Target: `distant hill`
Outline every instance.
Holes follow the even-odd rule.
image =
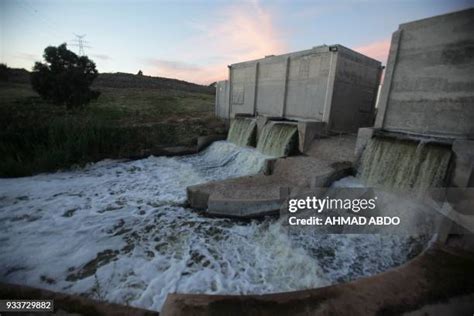
[[[93,85],[97,87],[118,88],[150,88],[165,89],[182,90],[192,92],[196,92],[214,94],[215,92],[215,88],[196,84],[185,81],[174,79],[141,75],[137,75],[118,72],[120,73],[101,73],[95,81]]]
[[[8,75],[9,79],[8,80],[9,82],[18,83],[30,83],[30,72],[24,69],[14,68],[8,68]]]
[[[215,92],[215,87],[200,85],[180,80],[160,77],[156,77],[123,73],[117,72],[119,73],[101,73],[92,85],[96,88],[141,88],[154,89],[177,90],[181,91],[214,94]],[[23,83],[25,84],[30,82],[30,72],[24,69],[10,68],[9,71],[9,81],[16,83]]]

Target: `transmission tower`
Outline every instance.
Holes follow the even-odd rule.
[[[85,38],[86,34],[80,35],[74,33],[75,37],[75,39],[73,39],[70,45],[76,47],[78,47],[78,55],[80,56],[84,56],[85,54],[84,48],[91,48],[91,46],[87,45],[89,42],[83,39]]]

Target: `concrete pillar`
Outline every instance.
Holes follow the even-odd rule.
[[[324,122],[309,122],[299,121],[297,124],[298,130],[299,152],[305,153],[309,148],[313,140],[317,135],[322,136],[326,134],[327,124]]]
[[[286,112],[286,108],[288,89],[289,71],[290,59],[291,58],[287,57],[285,63],[285,68],[284,87],[284,91],[281,113],[281,117],[285,117]]]
[[[330,51],[330,61],[328,79],[327,77],[326,92],[323,112],[322,114],[322,121],[330,124],[330,115],[332,103],[334,88],[335,81],[338,56],[337,50],[335,51]]]
[[[276,166],[277,159],[266,159],[263,168],[263,174],[266,175],[272,175],[275,169],[275,164]]]
[[[232,69],[230,65],[228,66],[229,72],[229,77],[228,84],[229,88],[228,105],[228,118],[229,120],[233,117],[231,117],[232,109],[232,88],[233,86]]]
[[[257,116],[257,144],[259,139],[263,128],[267,123],[269,120],[269,118],[264,116]]]
[[[258,91],[258,87],[259,69],[259,62],[256,62],[255,65],[254,89],[253,110],[253,115],[256,116],[257,114],[257,105]]]
[[[384,79],[378,104],[377,115],[374,126],[376,128],[383,128],[383,124],[384,122],[387,105],[392,83],[392,80],[396,66],[397,61],[400,42],[402,34],[401,29],[393,33],[392,38],[386,70]]]
[[[220,117],[220,108],[219,99],[221,95],[220,90],[221,86],[221,82],[217,82],[216,85],[215,103],[214,115],[217,117]]]
[[[452,246],[466,249],[472,251],[474,248],[474,241],[471,230],[471,235],[467,234],[458,234],[458,229],[457,224],[469,225],[474,225],[474,188],[474,140],[459,139],[454,141],[452,146],[454,167],[453,166],[449,187],[447,191],[447,200],[450,204],[447,204],[450,208],[451,219],[446,219],[441,225],[438,235],[438,241]],[[462,222],[456,221],[453,223],[451,218],[461,218]]]
[[[474,187],[474,140],[455,140],[452,146],[452,150],[454,154],[454,168],[451,180],[451,186],[463,188],[468,187]]]
[[[359,128],[357,138],[355,149],[355,156],[357,161],[361,156],[365,148],[370,140],[373,136],[375,129],[373,128]]]

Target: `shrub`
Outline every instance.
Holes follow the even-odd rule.
[[[44,56],[45,63],[36,62],[34,66],[31,78],[32,87],[41,97],[58,105],[65,105],[69,108],[74,107],[81,107],[99,96],[99,92],[90,90],[91,84],[98,75],[96,68],[95,63],[86,56],[78,56],[67,48],[65,43],[57,47],[49,46],[44,51]]]
[[[0,81],[8,81],[9,77],[9,70],[6,64],[1,63],[0,66]]]

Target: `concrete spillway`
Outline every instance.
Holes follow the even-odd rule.
[[[446,176],[447,170],[451,155],[451,151],[449,148],[431,144],[418,143],[410,141],[374,137],[369,142],[363,154],[359,171],[359,176],[364,183],[370,186],[407,190],[408,189],[424,190],[430,188],[441,186]]]
[[[250,119],[246,118],[237,118],[232,121],[228,134],[227,140],[237,145],[242,146],[251,146],[255,145],[255,142],[257,126],[255,120]]]
[[[276,157],[286,156],[290,154],[296,146],[297,142],[297,128],[295,125],[276,123],[268,123],[263,129],[258,141],[257,148],[260,152],[266,155]]]
[[[286,156],[294,152],[296,147],[298,144],[298,130],[296,125],[277,122],[269,122],[262,129],[257,141],[257,124],[255,119],[247,118],[234,118],[231,123],[227,138],[228,141],[240,146],[256,146],[258,151],[265,155],[273,157],[279,157]]]
[[[362,271],[371,264],[360,263],[359,259],[378,260],[387,256],[368,245],[358,244],[357,249],[335,249],[334,245],[344,245],[351,237],[374,238],[375,244],[386,236],[392,242],[403,236],[414,241],[433,215],[417,217],[407,205],[408,199],[398,191],[423,191],[427,188],[448,186],[464,188],[474,186],[472,125],[474,113],[471,109],[473,57],[468,53],[472,39],[472,20],[474,9],[403,24],[393,35],[375,127],[384,132],[407,134],[419,137],[441,137],[453,140],[451,148],[442,147],[434,144],[373,137],[375,129],[359,130],[356,155],[363,154],[358,176],[361,179],[345,178],[332,186],[375,187],[380,195],[380,212],[402,214],[402,218],[416,230],[414,235],[336,235],[342,238],[325,249],[308,249],[309,253],[316,254],[316,262],[339,262],[338,271],[347,276],[343,261],[331,256],[344,254],[356,259],[351,267]],[[431,244],[430,248],[408,264],[377,276],[317,290],[254,296],[234,296],[174,295],[169,297],[162,315],[185,315],[192,313],[199,315],[240,313],[281,315],[334,314],[380,315],[393,314],[462,314],[457,303],[453,301],[443,306],[447,299],[453,299],[465,294],[472,294],[465,313],[472,311],[474,287],[472,281],[472,251],[463,254]],[[301,76],[304,62],[286,55],[286,59],[265,59],[231,66],[228,88],[222,90],[228,97],[221,99],[229,101],[221,112],[230,117],[236,114],[258,114],[289,119],[308,118],[307,112],[299,111],[316,105],[324,105],[324,111],[315,111],[311,118],[317,121],[327,122],[330,130],[348,130],[358,122],[357,116],[346,107],[334,111],[334,99],[355,104],[365,104],[369,85],[361,84],[357,94],[365,99],[358,103],[343,93],[347,86],[346,80],[360,83],[359,76],[345,72],[347,67],[333,66],[344,73],[334,77],[344,79],[340,91],[331,91],[333,104],[316,102],[312,95],[305,104],[303,90],[294,88],[303,82]],[[233,182],[221,187],[214,186],[203,190],[212,202],[214,189],[234,195],[240,191],[251,197],[266,179],[278,188],[275,181],[284,178],[286,186],[292,179],[302,179],[292,171],[297,169],[301,175],[322,175],[322,159],[328,157],[328,150],[318,151],[319,144],[307,151],[316,160],[310,163],[319,163],[317,173],[296,163],[297,168],[286,171],[278,165],[300,157],[292,157],[275,161],[274,175],[255,177]],[[302,238],[304,247],[321,247],[331,234],[309,235],[304,231]],[[276,157],[272,149],[270,138],[270,126],[256,147]],[[440,242],[447,238],[449,246],[449,229],[444,228],[433,235]],[[472,239],[457,237],[451,239],[461,247],[472,246]],[[380,249],[396,251],[405,249],[398,245],[388,243]],[[228,205],[231,197],[223,196],[219,205],[221,209]],[[451,157],[455,168],[446,182]],[[358,251],[371,249],[376,251],[368,255],[357,255]],[[316,187],[326,185],[328,181],[313,181]],[[282,78],[283,84],[275,84],[276,73]],[[413,203],[413,211],[421,210],[423,205]],[[370,113],[370,109],[357,108],[360,113]],[[343,162],[340,158],[329,166],[336,166]],[[261,186],[269,193],[271,186]],[[305,75],[311,85],[314,79]],[[282,67],[275,66],[278,61],[282,62]],[[299,67],[299,71],[292,71],[292,67]],[[337,150],[335,157],[342,157]],[[298,96],[291,100],[292,93]]]

